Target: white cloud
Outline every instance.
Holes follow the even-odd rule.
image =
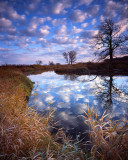
[[[82,39],[90,39],[90,42],[92,38],[97,34],[98,34],[98,30],[85,30],[87,31],[83,31],[80,36]]]
[[[119,35],[120,34],[127,30],[128,26],[128,18],[126,18],[121,20],[116,24],[122,27],[121,28]]]
[[[28,7],[29,10],[32,11],[36,10],[39,4],[40,0],[31,0],[31,2]]]
[[[48,35],[50,33],[48,29],[50,29],[50,27],[46,25],[46,26],[41,27],[39,30],[42,36],[44,37]]]
[[[117,13],[118,10],[121,9],[122,5],[120,3],[112,1],[112,0],[108,1],[107,1],[104,12],[105,16],[107,16],[111,18],[114,17],[116,17]]]
[[[75,94],[74,97],[76,100],[77,101],[80,99],[84,98],[86,96],[79,94]]]
[[[78,5],[79,6],[85,4],[88,6],[94,1],[92,0],[79,0]]]
[[[42,12],[45,13],[58,14],[62,14],[60,13],[65,14],[66,12],[66,10],[64,9],[70,8],[72,4],[72,0],[58,0],[60,1],[56,0],[51,0],[49,4],[44,4],[44,6],[42,8]]]
[[[54,103],[56,101],[52,100],[55,98],[51,95],[47,95],[45,99],[45,102],[50,103]]]
[[[96,19],[93,19],[92,21],[92,25],[95,25],[96,21]]]
[[[63,36],[59,37],[57,36],[53,38],[52,41],[53,43],[62,44],[76,44],[77,43],[77,39],[66,37],[68,36]]]
[[[89,103],[89,99],[85,98],[84,101],[84,102]]]
[[[89,7],[88,6],[87,10],[86,10],[89,17],[93,17],[94,15],[94,17],[98,14],[100,7],[100,5],[93,5]]]
[[[0,28],[8,27],[12,26],[12,22],[9,20],[3,17],[4,18],[0,18]]]
[[[66,25],[63,24],[59,29],[55,31],[55,35],[56,33],[59,37],[60,36],[66,35],[67,31],[66,32],[67,28]]]
[[[89,23],[83,23],[82,22],[81,27],[86,28],[88,24]]]
[[[70,103],[59,102],[57,105],[57,108],[70,108],[71,107]]]
[[[100,19],[102,22],[105,20],[105,17],[102,15],[101,14]]]
[[[4,14],[5,17],[9,19],[18,20],[26,21],[24,20],[26,20],[26,16],[24,15],[22,15],[18,14],[16,10],[15,10],[10,6],[9,5],[7,1],[3,2],[0,2],[0,13]]]
[[[67,23],[66,22],[66,18],[61,18],[63,19],[56,19],[52,20],[52,24],[55,26],[63,24]]]
[[[78,28],[75,26],[73,26],[72,33],[76,33],[75,34],[79,33],[83,31],[83,29],[79,28]]]
[[[74,22],[83,22],[87,17],[87,13],[86,13],[82,11],[77,9],[78,10],[74,10],[70,15],[70,19]]]
[[[14,51],[14,49],[4,48],[0,48],[0,51],[4,52],[13,51]]]

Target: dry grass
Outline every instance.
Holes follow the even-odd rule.
[[[60,131],[58,133],[55,137],[49,132],[49,123],[51,119],[52,110],[50,109],[47,115],[40,116],[35,110],[32,106],[28,107],[26,96],[28,97],[32,88],[32,84],[30,80],[19,70],[7,69],[5,70],[1,69],[0,72],[1,73],[0,80],[0,92],[1,90],[0,99],[0,159],[4,160],[8,159],[11,160],[24,159],[22,158],[29,159],[46,159],[50,158],[61,159],[75,159],[84,155],[80,154],[81,151],[78,147],[76,151],[76,146],[70,141],[66,138],[65,134]],[[62,138],[62,143],[58,143],[55,141],[59,138]]]
[[[18,159],[18,157],[28,156],[29,157],[33,157],[38,150],[39,152],[41,147],[46,152],[48,146],[51,142],[51,136],[48,130],[48,124],[50,119],[50,115],[41,117],[37,114],[35,110],[27,106],[27,101],[26,96],[29,96],[32,85],[31,83],[21,72],[9,70],[1,70],[2,75],[0,78],[1,93],[0,98],[0,151],[2,159]]]
[[[93,157],[93,159],[110,160],[126,160],[128,157],[128,122],[126,119],[117,121],[112,121],[111,117],[109,115],[105,114],[103,114],[101,118],[98,117],[94,109],[92,107],[89,111],[89,108],[86,113],[85,111],[86,116],[83,118],[85,118],[85,122],[90,128],[90,135],[92,142],[92,146],[91,153]]]

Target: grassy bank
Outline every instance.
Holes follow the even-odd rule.
[[[78,157],[82,157],[84,155],[79,153],[81,152],[78,147],[76,151],[76,149],[72,143],[67,139],[62,131],[59,131],[56,136],[51,136],[51,133],[49,131],[49,123],[51,120],[51,115],[53,111],[49,110],[48,114],[44,116],[40,116],[33,108],[27,105],[27,97],[29,96],[33,86],[31,81],[22,73],[21,69],[16,69],[16,65],[11,67],[8,67],[3,69],[3,67],[0,68],[0,125],[0,159],[4,160],[9,159],[9,160],[26,159],[46,159],[50,158],[63,159],[67,158],[68,159],[74,159]],[[55,142],[59,139],[61,139],[63,143],[59,143]]]
[[[125,160],[128,155],[128,125],[126,120],[124,119],[121,121],[116,122],[111,121],[111,119],[108,115],[104,115],[99,119],[93,110],[89,110],[86,112],[85,121],[90,128],[90,134],[91,140],[90,142],[92,147],[89,154],[85,147],[81,149],[77,143],[74,143],[66,137],[61,129],[57,134],[53,136],[49,131],[49,126],[51,119],[52,110],[49,110],[48,114],[44,116],[40,116],[33,108],[28,106],[27,103],[28,96],[30,95],[33,85],[31,81],[24,74],[32,73],[36,73],[45,71],[49,71],[55,69],[63,67],[61,66],[54,66],[54,68],[50,66],[46,66],[44,67],[36,65],[34,66],[6,66],[0,67],[0,159],[5,160],[7,159],[11,160],[24,159],[37,160],[54,158],[54,160],[67,160],[82,159],[82,160],[90,158],[90,159],[103,160],[116,160],[120,159]],[[58,143],[59,139],[61,139],[62,143]]]
[[[58,74],[71,74],[84,75],[82,74],[89,75],[110,75],[108,74],[117,75],[128,75],[128,62],[114,62],[110,64],[106,62],[97,63],[93,63],[89,62],[90,63],[79,63],[71,65],[60,66],[59,68],[55,68],[55,72]]]

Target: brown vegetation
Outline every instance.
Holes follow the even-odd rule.
[[[84,63],[79,63],[72,65],[68,65],[58,67],[60,68],[55,68],[55,72],[58,74],[69,74],[86,75],[110,75],[108,74],[117,75],[128,75],[128,63],[127,61],[125,62],[115,62],[111,63],[111,64],[106,62],[96,63],[90,63],[92,62]]]
[[[85,112],[86,116],[84,116],[85,120],[85,122],[90,128],[90,135],[92,143],[92,147],[91,152],[93,158],[92,159],[111,160],[126,160],[128,157],[128,123],[127,119],[124,118],[124,119],[116,121],[112,120],[112,117],[109,115],[104,113],[101,117],[101,118],[98,117],[94,109],[94,108],[89,109]]]

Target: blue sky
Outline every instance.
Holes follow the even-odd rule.
[[[94,41],[92,37],[98,33],[98,29],[97,26],[106,18],[113,18],[117,24],[121,24],[122,26],[121,31],[122,33],[128,29],[128,0],[7,0],[0,0],[0,64],[34,64],[38,60],[42,60],[44,64],[48,64],[49,61],[53,61],[55,63],[66,63],[62,55],[63,52],[67,52],[74,49],[77,53],[77,62],[81,62],[92,61],[96,59],[93,53],[95,52]]]

